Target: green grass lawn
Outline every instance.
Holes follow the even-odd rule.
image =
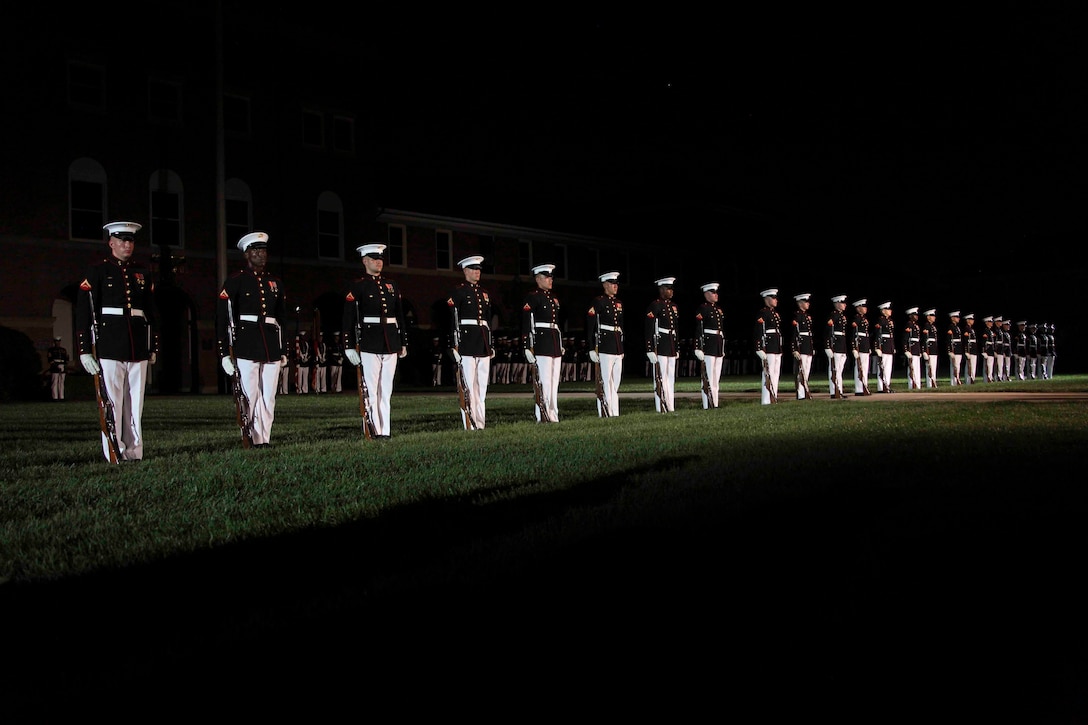
[[[975,386],[839,402],[788,400],[776,406],[758,405],[758,378],[723,379],[723,407],[705,412],[696,401],[697,381],[680,380],[676,413],[655,414],[648,380],[628,380],[619,418],[598,419],[589,383],[560,385],[560,424],[537,425],[526,386],[494,387],[485,431],[461,431],[453,389],[395,393],[390,441],[363,440],[355,394],[280,397],[271,450],[242,450],[230,396],[148,397],[143,463],[111,467],[101,459],[93,400],[0,406],[0,575],[0,600],[24,636],[8,643],[22,665],[5,680],[33,708],[123,700],[135,691],[169,699],[182,687],[226,688],[233,677],[259,689],[361,686],[376,700],[409,686],[465,685],[474,671],[507,688],[554,688],[547,663],[561,655],[566,678],[604,678],[631,698],[644,675],[658,683],[647,705],[682,687],[698,702],[725,688],[741,702],[792,692],[775,706],[818,704],[852,721],[875,703],[894,699],[903,713],[929,701],[983,709],[998,702],[994,688],[1018,686],[1015,705],[1063,715],[1083,692],[1085,626],[1078,613],[1081,534],[1087,499],[1078,473],[1088,420],[1084,401],[994,401],[935,406],[933,396],[982,391],[1086,392],[1088,377],[1062,376],[1055,380]]]

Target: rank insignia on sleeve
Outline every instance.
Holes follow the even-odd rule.
[[[654,315],[653,315],[652,311],[647,313],[647,318],[650,319],[654,319]]]
[[[455,306],[455,304],[452,298],[452,297],[447,299],[447,305],[451,307]]]
[[[355,301],[355,299],[352,293],[352,292],[349,291],[345,299],[349,302]]]
[[[587,312],[588,316],[594,317],[596,313],[595,314],[595,309],[591,306]]]
[[[90,291],[92,288],[88,280],[89,279],[84,279],[80,284],[80,289],[84,291]]]
[[[764,324],[764,319],[762,318],[760,318],[756,320],[758,324]]]
[[[229,299],[229,295],[225,289],[226,288],[222,289],[219,295],[219,299],[223,300],[227,300]]]
[[[702,320],[704,319],[700,312],[699,314],[696,315],[696,319],[701,321]]]
[[[523,307],[523,311],[531,311],[531,307],[527,302]]]

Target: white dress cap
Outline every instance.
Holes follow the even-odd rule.
[[[716,291],[719,289],[720,283],[716,282],[711,282],[701,286],[701,290],[704,292]]]
[[[959,310],[955,310],[948,313],[950,318],[951,317],[960,317],[960,312]]]
[[[237,243],[237,248],[244,252],[251,248],[259,249],[260,248],[266,248],[269,237],[267,233],[263,232],[252,232],[243,236]]]
[[[461,268],[465,268],[471,265],[478,265],[482,264],[484,257],[479,255],[475,255],[464,258],[457,263]]]
[[[382,244],[366,244],[356,248],[361,257],[370,254],[382,254],[386,248],[386,245]]]
[[[867,298],[863,298],[858,300],[853,303],[853,306],[858,307],[863,306],[867,306]]]
[[[974,313],[968,313],[964,318],[965,320],[968,319],[972,320],[976,318],[975,317]]]
[[[804,294],[795,295],[794,298],[797,301],[809,301],[811,294],[809,293],[802,293]]]
[[[599,281],[604,282],[615,282],[618,278],[620,276],[620,272],[616,271],[611,271],[603,274],[599,276]]]
[[[838,295],[831,298],[832,303],[842,303],[846,302],[847,296],[845,295]]]
[[[985,322],[993,322],[994,318],[991,316],[987,316],[983,318],[984,323]]]
[[[879,309],[890,309],[892,304],[889,300],[879,305]]]
[[[659,286],[674,285],[676,278],[674,277],[665,277],[655,281],[655,286]]]
[[[106,223],[102,228],[108,231],[110,236],[116,236],[122,234],[134,234],[142,228],[141,224],[135,222],[123,221]]]
[[[532,268],[532,272],[534,275],[543,274],[547,276],[552,276],[555,268],[555,264],[542,264],[536,266]]]
[[[916,307],[909,307],[905,312],[905,314],[909,315],[914,314],[918,314],[918,308]]]
[[[770,288],[762,291],[760,294],[761,297],[777,297],[778,292],[778,288]]]
[[[936,315],[936,311],[935,307],[930,309],[926,310],[924,314],[927,316],[934,315]]]

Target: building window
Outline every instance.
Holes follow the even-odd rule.
[[[354,119],[343,116],[334,116],[333,121],[333,149],[338,152],[353,154],[355,150],[355,136]]]
[[[436,230],[435,235],[435,268],[448,270],[453,268],[452,232],[448,230]]]
[[[82,158],[73,162],[69,168],[69,232],[72,239],[102,240],[106,203],[106,175],[102,166],[97,162],[88,158]]]
[[[148,113],[150,119],[175,123],[180,123],[182,119],[181,102],[181,88],[179,84],[158,79],[150,79],[148,86]]]
[[[318,112],[305,110],[303,112],[303,141],[305,145],[319,148],[324,146],[324,123],[322,114]]]
[[[226,239],[228,246],[235,245],[240,238],[253,231],[252,208],[252,196],[248,185],[239,179],[233,178],[226,181],[225,188],[225,213]]]
[[[331,192],[323,192],[318,199],[317,233],[318,239],[318,257],[324,259],[343,259],[343,206],[338,196]]]
[[[559,279],[571,279],[569,264],[567,244],[555,244],[553,247],[553,262],[556,266],[554,276]]]
[[[481,267],[483,273],[489,275],[494,273],[495,267],[494,261],[495,249],[494,237],[489,235],[481,235],[479,238],[479,252],[484,258]]]
[[[100,67],[77,62],[68,62],[68,100],[71,105],[96,110],[104,110],[105,106],[104,97],[104,70]]]
[[[518,242],[518,274],[531,275],[534,264],[533,259],[532,240],[520,239]]]
[[[405,246],[406,230],[405,226],[390,224],[387,230],[386,264],[396,266],[406,266],[405,253]]]
[[[182,185],[179,178],[174,172],[167,170],[160,170],[153,173],[150,180],[151,212],[151,244],[168,246],[183,248],[183,235],[182,222],[184,210]]]
[[[223,94],[223,115],[224,131],[233,134],[243,136],[249,136],[251,132],[250,98],[235,95]]]

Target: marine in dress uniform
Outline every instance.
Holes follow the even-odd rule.
[[[609,418],[618,416],[620,411],[618,393],[621,382],[624,356],[623,303],[617,296],[620,272],[610,271],[599,276],[603,294],[593,299],[587,312],[586,330],[588,339],[592,347],[589,351],[590,360],[595,364],[599,364],[600,376]],[[599,416],[605,416],[599,400],[597,406]]]
[[[655,366],[661,377],[661,394],[659,395],[655,383],[655,411],[660,412],[674,412],[674,393],[679,355],[679,340],[677,330],[679,315],[677,307],[673,302],[675,277],[665,277],[655,281],[660,296],[650,304],[647,310],[644,326],[647,360],[651,366]],[[651,370],[655,377],[657,373]]]
[[[806,398],[805,386],[801,384],[802,377],[806,384],[809,380],[815,347],[813,336],[812,318],[808,311],[811,304],[811,293],[804,293],[794,296],[797,309],[794,313],[792,324],[791,345],[791,350],[798,377],[796,396],[799,401]]]
[[[938,387],[936,381],[940,347],[939,342],[939,329],[936,323],[936,308],[930,308],[924,312],[926,321],[922,328],[922,337],[921,344],[923,361],[927,379],[926,386],[930,388]]]
[[[918,322],[919,316],[917,307],[911,307],[906,310],[907,317],[902,338],[902,343],[907,370],[908,390],[920,389],[921,385],[920,368],[922,348],[921,343],[921,327]]]
[[[1027,327],[1026,340],[1027,338],[1027,359],[1028,377],[1032,380],[1036,379],[1038,370],[1039,348],[1036,323],[1029,323]]]
[[[560,301],[552,293],[554,264],[540,264],[532,269],[537,288],[528,294],[522,307],[521,332],[524,356],[528,364],[537,366],[547,417],[543,422],[559,422],[557,399],[564,351],[559,324]],[[542,422],[540,406],[534,406],[534,413],[538,422]]]
[[[869,365],[871,350],[871,335],[866,314],[868,307],[866,298],[854,301],[855,315],[851,325],[851,344],[852,352],[855,362],[854,378],[855,388],[855,395],[865,395],[868,388]]]
[[[974,327],[975,317],[974,313],[968,313],[964,318],[965,326],[963,330],[964,341],[963,350],[965,359],[964,370],[967,384],[974,384],[977,370],[977,360],[980,349],[978,342],[977,332]]]
[[[390,438],[391,397],[398,359],[407,356],[407,329],[401,292],[396,282],[383,276],[385,244],[366,244],[357,248],[366,273],[351,283],[346,294],[341,328],[346,331],[345,356],[351,364],[360,367],[369,393],[373,425],[378,438]]]
[[[1016,376],[1021,381],[1026,379],[1027,351],[1028,345],[1026,328],[1027,322],[1023,320],[1017,322],[1017,331],[1013,340],[1013,359],[1015,363]]]
[[[720,283],[711,282],[700,286],[705,299],[696,311],[697,334],[694,354],[704,367],[710,394],[709,400],[706,390],[700,385],[702,407],[706,409],[719,407],[719,390],[726,345],[724,330],[724,313],[718,304]]]
[[[310,372],[312,364],[312,347],[306,331],[303,330],[298,333],[295,343],[296,373],[296,392],[299,394],[304,394],[309,392],[309,388]]]
[[[471,409],[476,430],[484,428],[486,420],[486,397],[488,385],[491,379],[491,362],[496,353],[490,325],[492,310],[489,292],[480,285],[484,256],[474,255],[458,261],[464,276],[464,282],[454,289],[447,301],[451,316],[451,329],[457,330],[458,334],[451,342],[450,353],[455,363],[461,365],[464,374],[465,394]],[[472,429],[461,410],[462,423],[466,429]]]
[[[323,332],[315,333],[313,346],[314,352],[313,381],[312,389],[315,394],[319,394],[327,392],[327,380],[328,348],[324,341]]]
[[[333,333],[333,340],[329,348],[329,369],[330,379],[329,383],[331,392],[342,393],[342,381],[343,365],[344,361],[342,336],[340,330]]]
[[[892,373],[895,350],[895,329],[892,317],[892,303],[890,301],[882,303],[878,306],[880,316],[874,324],[874,352],[878,359],[879,391],[883,393],[890,393],[894,392],[891,386]]]
[[[757,357],[761,360],[762,367],[761,386],[761,404],[766,405],[777,399],[783,347],[781,328],[781,318],[776,309],[778,301],[778,288],[771,288],[762,291],[760,295],[763,299],[763,305],[757,316],[754,333]]]
[[[1007,319],[1002,319],[1002,338],[1004,353],[1004,362],[1002,374],[1002,380],[1009,381],[1012,370],[1013,352],[1013,348],[1011,328],[1011,320]]]
[[[1054,367],[1056,358],[1055,327],[1055,323],[1049,323],[1047,327],[1047,344],[1045,364],[1045,373],[1047,379],[1052,379],[1054,374]]]
[[[1005,357],[1004,338],[1004,321],[1002,316],[993,316],[993,322],[992,337],[994,354],[993,375],[993,381],[998,382],[1004,380]]]
[[[142,415],[144,404],[148,365],[156,361],[157,341],[153,284],[148,270],[132,260],[136,232],[142,228],[137,222],[108,222],[103,228],[107,232],[110,255],[91,267],[80,284],[76,310],[77,346],[82,366],[91,374],[100,374],[113,405],[120,457],[124,461],[141,460],[143,456]],[[105,433],[101,436],[104,457],[109,460],[110,447]],[[92,353],[92,334],[96,335],[97,360]]]
[[[231,360],[231,322],[233,322],[233,352],[243,390],[250,401],[251,434],[254,447],[269,447],[281,370],[287,364],[281,324],[286,314],[285,294],[281,279],[266,272],[268,234],[259,231],[244,235],[236,244],[247,260],[247,268],[231,275],[224,283],[218,295],[216,321],[218,348],[222,368],[229,377],[234,375],[234,366]]]
[[[61,343],[61,337],[56,336],[52,345],[47,352],[51,382],[51,396],[53,400],[63,401],[65,397],[65,379],[70,356]]]
[[[950,322],[947,332],[947,352],[950,363],[950,385],[961,385],[960,371],[963,349],[963,334],[959,325],[960,317],[960,312],[956,310],[949,313]]]
[[[994,318],[990,316],[983,317],[983,328],[979,335],[979,342],[981,350],[983,362],[984,374],[986,382],[994,382],[995,352],[995,341]]]
[[[847,295],[838,295],[831,298],[833,308],[826,324],[827,329],[824,348],[829,363],[828,374],[830,397],[846,399],[843,389],[843,375],[846,359],[850,350],[849,323],[845,312]]]

